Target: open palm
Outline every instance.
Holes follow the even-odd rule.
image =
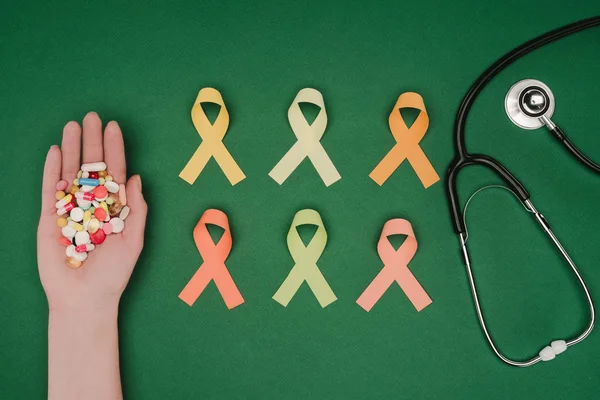
[[[69,122],[64,128],[61,147],[53,146],[49,150],[44,168],[41,215],[38,228],[37,243],[39,274],[51,309],[62,307],[76,308],[97,307],[117,302],[126,286],[143,246],[147,206],[143,198],[141,180],[139,176],[133,176],[127,181],[126,188],[127,199],[131,210],[122,233],[108,235],[105,241],[93,250],[80,268],[72,269],[65,265],[65,247],[58,242],[61,232],[56,223],[57,217],[55,203],[56,184],[62,179],[71,184],[76,177],[82,163],[104,161],[115,182],[122,183],[126,181],[126,163],[122,133],[118,124],[113,121],[107,124],[103,134],[101,121],[96,113],[89,112],[83,120],[83,130],[77,122]]]

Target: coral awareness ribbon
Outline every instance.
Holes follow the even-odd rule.
[[[407,159],[426,189],[430,186],[439,181],[439,177],[419,144],[428,129],[429,119],[422,97],[418,93],[408,92],[400,95],[388,120],[391,133],[397,142],[394,146],[369,175],[375,182],[381,186],[399,166],[406,159]],[[420,113],[410,128],[408,128],[400,112],[401,108],[412,108],[420,110]]]
[[[203,260],[203,263],[196,272],[179,295],[179,298],[189,305],[192,306],[211,280],[213,279],[228,309],[231,309],[243,303],[244,299],[234,282],[225,264],[225,262],[232,248],[232,239],[227,216],[226,214],[219,210],[213,209],[208,209],[203,214],[193,232],[194,241]],[[214,243],[207,229],[207,224],[211,224],[216,225],[225,230],[217,244]]]
[[[381,297],[395,280],[408,297],[416,309],[420,311],[433,302],[408,268],[408,264],[415,254],[417,249],[417,241],[411,225],[409,221],[402,219],[393,219],[386,222],[383,228],[377,247],[379,255],[384,264],[383,268],[358,299],[357,303],[368,312]],[[388,239],[388,235],[403,234],[407,236],[403,244],[395,251]]]
[[[191,115],[194,126],[203,141],[178,176],[190,184],[193,184],[212,156],[224,173],[231,184],[234,185],[245,179],[245,175],[235,161],[225,146],[222,141],[225,135],[229,125],[229,115],[220,92],[213,88],[203,88],[199,92],[191,111]],[[213,125],[209,120],[201,106],[201,103],[214,103],[221,107],[218,115]]]
[[[287,242],[290,253],[295,263],[289,274],[273,297],[273,299],[285,307],[290,301],[304,281],[306,281],[319,303],[323,308],[337,300],[337,298],[316,264],[324,250],[327,242],[327,234],[321,218],[317,211],[310,209],[304,209],[296,213],[287,236]],[[307,224],[314,225],[318,227],[313,237],[307,246],[305,246],[296,229],[298,226]]]
[[[288,119],[297,141],[270,172],[269,176],[281,185],[307,156],[327,187],[342,178],[320,142],[327,125],[327,115],[322,94],[317,89],[305,88],[299,91],[288,110]],[[301,102],[315,104],[321,109],[311,125],[305,118],[299,106]]]

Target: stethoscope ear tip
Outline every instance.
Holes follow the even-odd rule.
[[[531,130],[539,128],[545,125],[544,120],[548,120],[552,117],[555,106],[555,100],[552,92],[549,87],[539,80],[531,79],[524,79],[514,84],[507,93],[505,100],[505,110],[510,120],[516,125],[524,129]]]

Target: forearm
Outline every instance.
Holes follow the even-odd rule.
[[[49,351],[48,394],[49,400],[59,399],[64,400],[122,399],[119,364],[117,319],[118,313],[118,303],[110,306],[91,310],[50,310],[49,319],[48,347]]]

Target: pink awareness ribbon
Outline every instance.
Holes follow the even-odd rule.
[[[417,311],[420,311],[433,302],[408,268],[408,264],[415,255],[417,248],[417,241],[410,222],[404,219],[393,219],[386,222],[383,228],[377,247],[379,255],[384,264],[383,268],[357,300],[357,304],[368,312],[382,296],[395,280],[408,297]],[[408,236],[403,244],[396,251],[392,246],[388,239],[388,235],[402,234]]]

